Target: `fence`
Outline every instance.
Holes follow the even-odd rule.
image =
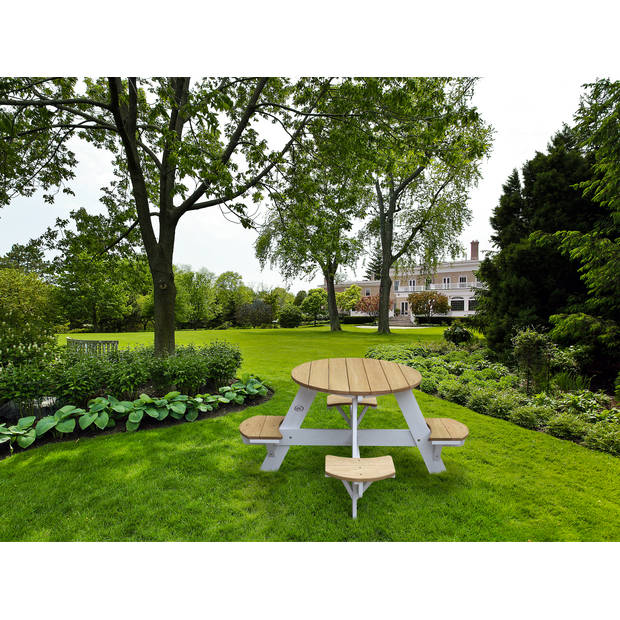
[[[67,348],[82,353],[96,355],[101,355],[109,352],[118,350],[118,345],[119,341],[113,340],[102,340],[98,341],[94,340],[73,339],[68,337],[66,338],[67,344]]]

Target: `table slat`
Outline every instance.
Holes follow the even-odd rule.
[[[364,366],[363,360],[360,358],[346,358],[346,363],[350,394],[356,394],[367,393],[371,390]]]
[[[369,382],[370,392],[377,394],[386,394],[390,392],[390,387],[382,367],[378,360],[365,358],[363,360],[364,368]]]
[[[329,389],[329,359],[323,359],[321,360],[313,361],[311,364],[308,381],[308,387],[321,390]]]
[[[410,367],[403,364],[398,364],[408,384],[412,389],[418,387],[421,382],[422,378],[420,372]]]
[[[379,360],[382,366],[386,377],[390,385],[391,390],[394,392],[401,391],[407,389],[409,385],[404,376],[398,364],[384,360]]]
[[[329,392],[340,392],[349,393],[350,389],[347,371],[346,358],[333,358],[329,360]]]
[[[300,384],[304,385],[308,385],[310,370],[312,362],[306,362],[294,368],[291,373],[293,380]]]

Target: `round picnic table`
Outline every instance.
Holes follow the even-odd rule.
[[[418,371],[408,366],[388,361],[364,358],[333,358],[307,362],[294,368],[291,373],[292,379],[299,385],[309,389],[334,394],[364,396],[372,396],[383,395],[417,388],[421,382],[421,376]]]
[[[462,435],[466,427],[455,421],[441,418],[425,420],[412,391],[422,382],[419,371],[405,365],[387,361],[363,358],[331,358],[306,362],[294,368],[290,376],[299,386],[297,393],[285,417],[265,416],[259,423],[263,425],[257,435],[245,439],[250,443],[261,443],[267,448],[267,455],[261,467],[264,471],[274,471],[279,469],[290,447],[294,445],[352,446],[354,456],[359,456],[359,446],[408,446],[418,448],[429,472],[436,473],[446,470],[440,455],[442,447],[463,445],[464,437],[455,435],[455,429]],[[349,397],[350,401],[349,429],[322,429],[300,428],[318,392]],[[407,424],[407,429],[357,429],[367,407],[363,398],[394,394]],[[365,408],[358,418],[358,404]],[[274,429],[270,428],[267,422],[274,422]],[[459,427],[449,426],[452,421]]]

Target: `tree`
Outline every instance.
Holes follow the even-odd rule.
[[[523,181],[513,172],[504,186],[504,192],[490,220],[495,230],[493,241],[500,250],[482,261],[477,277],[486,283],[486,288],[476,292],[477,306],[475,320],[485,335],[490,347],[501,354],[512,348],[511,338],[516,330],[530,326],[545,330],[549,328],[549,316],[582,307],[586,300],[586,289],[578,274],[578,264],[562,253],[554,233],[569,226],[582,231],[591,230],[603,214],[603,209],[581,194],[575,186],[591,174],[591,157],[583,154],[577,145],[572,131],[566,126],[551,139],[546,153],[538,153],[522,167]]]
[[[254,296],[252,291],[243,285],[242,276],[235,272],[227,271],[218,276],[214,284],[216,299],[221,309],[221,321],[234,321],[237,308],[244,303],[252,303]]]
[[[19,269],[26,273],[33,273],[44,279],[49,276],[50,268],[50,263],[46,259],[39,240],[34,239],[24,245],[15,242],[11,248],[4,256],[0,257],[0,268],[10,268]]]
[[[379,295],[363,296],[358,303],[355,308],[357,311],[365,313],[372,317],[377,317],[379,312],[380,299]]]
[[[375,245],[372,251],[364,276],[368,280],[379,280],[381,273],[382,250],[380,240]]]
[[[42,281],[35,273],[25,273],[18,269],[0,268],[0,369],[9,364],[18,364],[42,359],[51,354],[55,346],[54,323],[56,316],[56,308],[54,304],[52,286]]]
[[[327,292],[323,289],[317,288],[315,289],[311,289],[301,305],[301,310],[306,314],[313,317],[315,327],[318,316],[325,312],[327,303]]]
[[[362,245],[356,235],[351,234],[354,220],[365,214],[369,194],[368,179],[363,166],[363,159],[358,156],[361,143],[357,141],[353,127],[340,118],[350,110],[342,110],[336,105],[340,101],[335,97],[317,106],[318,111],[328,116],[316,118],[309,122],[306,140],[299,140],[291,150],[290,163],[285,167],[279,167],[280,176],[270,193],[271,206],[256,243],[256,253],[262,266],[268,261],[279,268],[285,278],[300,277],[313,278],[318,268],[325,279],[331,331],[340,331],[340,327],[335,289],[339,267],[355,264],[362,250]]]
[[[295,298],[285,289],[281,287],[276,287],[269,291],[263,291],[260,296],[266,304],[270,305],[274,316],[273,318],[277,318],[282,307],[293,302]],[[264,322],[270,322],[269,320]]]
[[[222,310],[216,300],[216,290],[214,284],[215,277],[213,273],[206,269],[194,272],[184,266],[175,271],[175,280],[178,290],[183,292],[184,301],[186,306],[182,323],[188,323],[192,328],[204,327],[211,323]],[[179,317],[177,314],[177,322]]]
[[[256,299],[251,303],[246,303],[239,306],[236,311],[236,321],[239,325],[256,327],[262,325],[271,325],[274,315],[272,306],[261,299]]]
[[[294,300],[293,303],[295,306],[300,306],[303,301],[307,295],[306,291],[304,290],[300,290],[296,295]]]
[[[109,217],[125,221],[126,229],[119,239],[138,227],[151,272],[154,292],[155,351],[158,355],[174,352],[175,302],[176,292],[172,259],[178,222],[188,212],[223,205],[246,226],[252,225],[246,211],[246,199],[260,200],[264,181],[303,132],[317,102],[328,93],[329,80],[303,79],[295,83],[279,78],[205,78],[192,83],[185,77],[144,79],[111,77],[106,79],[44,78],[1,78],[0,83],[0,159],[4,173],[0,179],[0,205],[8,204],[14,195],[30,196],[42,189],[46,201],[52,202],[56,189],[69,192],[77,160],[68,143],[73,136],[111,152],[116,176],[106,190]],[[282,128],[283,143],[271,151],[261,129],[264,120],[277,122]]]
[[[382,251],[378,333],[389,333],[389,313],[391,284],[390,269],[395,265],[415,264],[434,265],[442,254],[458,254],[458,236],[471,215],[467,207],[468,188],[478,180],[480,160],[488,152],[491,141],[491,129],[483,123],[471,102],[475,80],[467,78],[366,79],[355,86],[359,92],[359,105],[370,113],[359,123],[364,130],[364,142],[370,146],[366,154],[369,171],[373,174],[376,197],[373,217],[366,229],[368,235],[380,239]],[[386,109],[390,111],[388,124],[384,121]]]
[[[444,295],[435,291],[423,291],[415,293],[409,293],[408,300],[410,310],[413,315],[420,315],[426,317],[429,321],[433,315],[442,314],[447,314],[450,309],[448,298]]]
[[[343,312],[347,312],[354,309],[361,299],[361,287],[354,285],[352,285],[343,291],[336,294],[336,301],[339,311]]]

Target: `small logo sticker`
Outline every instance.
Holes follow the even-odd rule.
[[[298,405],[299,406],[295,406],[294,409],[297,413],[298,412],[304,411],[304,406]]]

